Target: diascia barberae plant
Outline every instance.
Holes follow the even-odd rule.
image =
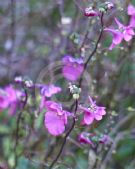
[[[66,156],[70,156],[67,149],[69,143],[74,144],[75,148],[72,150],[76,157],[76,151],[82,149],[86,151],[83,153],[88,155],[88,169],[105,169],[110,155],[115,148],[113,137],[113,132],[110,131],[111,127],[108,122],[109,121],[113,122],[113,118],[117,118],[117,112],[109,110],[110,106],[108,104],[104,105],[104,97],[96,95],[91,88],[92,77],[90,78],[89,66],[95,61],[96,54],[102,51],[100,57],[102,57],[102,53],[103,51],[111,53],[115,48],[122,48],[121,44],[126,43],[130,44],[135,34],[134,30],[135,26],[135,6],[129,3],[126,13],[129,17],[129,21],[124,23],[119,15],[112,18],[114,23],[108,27],[105,23],[107,16],[111,14],[117,7],[115,3],[107,1],[108,2],[101,3],[94,5],[89,5],[84,9],[81,8],[79,4],[75,2],[76,6],[85,19],[89,21],[88,29],[83,37],[77,33],[71,32],[68,40],[75,45],[76,49],[72,52],[66,52],[66,49],[60,60],[52,64],[59,67],[57,74],[60,80],[55,82],[51,80],[44,84],[44,78],[49,79],[51,75],[48,71],[48,67],[42,71],[35,83],[29,78],[19,76],[15,78],[14,83],[8,85],[0,88],[0,113],[6,113],[12,119],[14,119],[15,126],[13,132],[12,141],[14,145],[11,149],[11,157],[8,161],[10,168],[19,168],[19,162],[23,155],[29,161],[38,168],[44,169],[61,168],[71,168],[68,160],[66,160]],[[103,37],[105,41],[110,38],[111,42],[106,48],[101,44]],[[89,36],[89,29],[98,29],[97,34],[92,35],[92,40]],[[65,23],[70,22],[70,18],[62,18],[62,22]],[[92,43],[92,48],[85,44],[88,40],[91,45]],[[96,28],[94,27],[94,23],[99,26]],[[94,17],[95,22],[92,23]],[[101,128],[97,127],[101,124]],[[44,72],[44,77],[41,77]],[[97,85],[95,82],[95,89]]]

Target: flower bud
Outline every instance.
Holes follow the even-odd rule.
[[[88,17],[98,16],[98,14],[94,9],[93,11],[92,7],[87,7],[89,8],[85,8],[84,15]]]
[[[111,2],[107,2],[109,1],[105,2],[106,8],[108,10],[112,9],[113,7],[114,9],[114,4]]]
[[[79,94],[73,94],[73,99],[78,100],[79,98]]]
[[[17,83],[22,83],[23,82],[23,78],[20,76],[16,77],[15,77],[14,81]]]
[[[80,94],[81,92],[81,88],[79,88],[75,85],[73,85],[70,83],[69,82],[69,87],[70,91],[73,95],[74,100],[75,99],[79,99]]]
[[[24,80],[24,85],[25,83],[26,87],[30,88],[33,87],[33,83],[32,80],[26,80],[25,82]]]

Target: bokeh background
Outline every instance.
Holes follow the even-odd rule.
[[[70,54],[74,56],[78,56],[83,55],[87,58],[91,52],[99,35],[100,27],[100,21],[96,18],[88,18],[84,16],[82,11],[89,5],[96,7],[102,2],[97,0],[37,0],[0,0],[0,86],[3,87],[14,82],[14,77],[19,76],[26,77],[37,83],[40,82],[46,83],[51,82],[61,86],[63,89],[63,93],[54,99],[61,101],[69,108],[72,101],[67,95],[68,82],[64,80],[61,71],[62,64],[61,59],[66,54]],[[81,102],[85,102],[88,93],[98,99],[98,102],[107,107],[107,116],[102,122],[86,128],[77,125],[69,138],[65,149],[55,168],[67,169],[71,168],[74,169],[135,169],[135,49],[135,41],[134,37],[129,43],[124,42],[119,46],[111,51],[107,51],[111,41],[111,36],[104,32],[101,41],[97,50],[88,66],[82,86],[83,92]],[[18,157],[18,169],[45,169],[46,161],[49,163],[57,154],[62,141],[62,137],[54,137],[48,134],[43,123],[44,112],[36,119],[31,99],[29,105],[24,112],[21,121],[19,136],[19,144],[17,149]],[[0,165],[2,169],[8,169],[13,168],[15,155],[14,154],[15,134],[18,111],[15,116],[9,117],[7,111],[0,112]],[[115,26],[114,17],[118,17],[123,23],[127,24],[130,18],[127,14],[127,7],[129,3],[135,4],[135,0],[116,0],[114,9],[106,13],[104,17],[104,23],[106,27]],[[105,133],[111,136],[113,140],[112,145],[97,145],[95,149],[90,146],[80,144],[77,139],[77,135],[82,131]],[[84,41],[85,51],[81,51],[80,47]],[[39,103],[37,96],[37,108]]]

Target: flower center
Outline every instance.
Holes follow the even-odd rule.
[[[124,32],[124,28],[122,27],[118,29],[120,30],[119,31],[122,33]]]
[[[97,111],[97,107],[96,106],[91,104],[89,108],[88,109],[93,113],[95,113]]]

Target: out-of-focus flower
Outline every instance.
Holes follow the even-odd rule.
[[[57,103],[53,101],[47,101],[45,102],[45,106],[47,110],[47,112],[45,114],[45,118],[44,123],[50,134],[54,135],[55,136],[62,134],[65,130],[65,126],[67,123],[68,115],[69,117],[70,113],[62,109],[62,108],[61,104]]]
[[[130,41],[132,39],[133,35],[135,35],[134,31],[132,27],[133,26],[127,25],[129,26],[124,26],[123,24],[119,22],[117,18],[115,18],[115,22],[117,23],[118,27],[118,29],[106,28],[104,30],[109,32],[112,33],[113,36],[112,43],[109,48],[109,50],[112,50],[115,46],[120,44],[124,38],[125,41]]]
[[[63,68],[62,70],[64,77],[68,79],[68,80],[75,81],[79,78],[83,71],[84,67],[84,62],[82,58],[73,58],[72,56],[66,55],[63,59]]]
[[[84,13],[85,16],[89,17],[98,16],[98,12],[97,12],[91,7],[87,7],[89,8],[85,8]]]
[[[135,15],[135,7],[131,4],[129,4],[127,10],[128,15]]]
[[[89,97],[90,106],[87,108],[86,108],[82,106],[80,106],[80,108],[83,112],[84,113],[83,124],[90,125],[92,123],[93,123],[94,120],[98,120],[97,121],[101,120],[104,115],[106,114],[105,107],[101,107],[97,106],[95,100],[94,102],[90,96]]]
[[[83,132],[79,135],[78,140],[81,144],[89,144],[93,146],[94,148],[94,144],[90,139],[91,134],[86,132]]]
[[[14,115],[15,111],[16,111],[17,105],[19,102],[19,100],[21,100],[22,95],[23,97],[23,93],[18,90],[14,89],[12,86],[8,86],[5,88],[6,94],[7,92],[7,97],[6,98],[9,105],[8,106],[9,111],[9,115]]]
[[[122,34],[119,30],[115,29],[107,28],[103,30],[110,32],[111,33],[112,33],[113,36],[112,43],[109,48],[109,50],[112,50],[113,48],[121,43],[123,39],[123,35]]]
[[[110,144],[112,141],[111,137],[108,135],[104,135],[99,139],[99,143],[104,144]]]
[[[42,96],[51,97],[51,96],[60,92],[61,92],[61,88],[56,86],[52,84],[48,85],[43,85],[41,88],[41,94]]]
[[[125,41],[130,41],[132,39],[133,35],[135,35],[133,28],[131,25],[125,26],[121,23],[119,21],[116,17],[115,19],[116,24],[117,23],[119,30],[121,30],[123,34],[123,37]]]
[[[127,9],[128,16],[129,14],[131,16],[130,21],[130,26],[135,27],[135,7],[131,4],[130,3]]]
[[[21,98],[23,95],[23,93],[18,90],[14,89],[13,86],[10,85],[10,86],[5,87],[5,89],[0,89],[0,110],[7,109],[8,109],[8,114],[10,115],[14,115],[15,112],[18,104],[21,99]]]

